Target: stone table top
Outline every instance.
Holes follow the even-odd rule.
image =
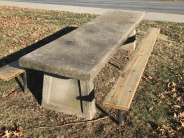
[[[100,71],[110,59],[118,50],[141,21],[144,17],[144,12],[127,11],[117,10],[111,10],[84,25],[65,35],[53,41],[30,53],[20,58],[19,61],[20,66],[59,75],[62,76],[69,77],[74,79],[85,80],[93,79]]]

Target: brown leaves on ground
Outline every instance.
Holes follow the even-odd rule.
[[[18,93],[19,90],[20,92],[21,88],[17,88],[19,89],[14,90],[16,89],[12,89],[12,92],[8,93],[10,94],[4,93],[3,93],[1,97],[4,98],[5,98],[11,95],[15,97],[17,97]]]
[[[14,15],[10,15],[9,10],[5,10],[3,6],[0,6],[0,14],[3,16],[0,16],[0,33],[1,31],[0,37],[4,37],[3,38],[1,41],[1,43],[5,44],[6,48],[2,48],[1,44],[0,47],[2,51],[0,54],[0,58],[6,57],[12,53],[17,51],[30,45],[37,42],[40,39],[45,37],[45,35],[48,35],[51,30],[53,30],[54,27],[51,28],[49,32],[47,25],[42,25],[39,29],[40,24],[46,23],[44,18],[38,18],[34,16],[22,16],[21,14],[22,12],[17,13],[17,11],[15,11]],[[36,23],[39,22],[39,24]],[[8,48],[9,50],[6,49]]]
[[[17,97],[17,92],[16,90],[13,94],[14,97]]]
[[[169,82],[168,84],[168,88],[172,87],[176,87],[176,83],[174,82]]]
[[[3,138],[10,138],[12,136],[17,138],[21,138],[19,137],[23,136],[23,128],[20,126],[19,125],[16,129],[10,128],[2,128],[0,132],[0,137]]]
[[[160,95],[163,95],[170,94],[173,99],[175,99],[175,102],[179,102],[183,103],[182,98],[183,95],[179,92],[177,90],[177,86],[181,86],[179,85],[181,84],[173,82],[169,82],[167,85],[167,90],[163,92],[156,96],[160,97]],[[171,99],[170,98],[166,98],[164,95],[164,98],[168,105],[174,105],[174,103],[170,102]]]
[[[7,94],[3,93],[1,97],[4,98],[8,96],[10,94]]]
[[[184,127],[184,111],[178,110],[178,112],[176,113],[174,113],[174,117],[179,119],[180,125],[179,125],[180,127],[181,125],[180,130],[181,128],[182,127]],[[181,109],[180,107],[179,109]]]
[[[183,98],[184,96],[182,92],[177,89],[179,88],[183,88],[182,85],[181,83],[180,85],[180,81],[178,82],[177,83],[172,81],[172,82],[167,83],[166,88],[167,86],[167,90],[166,90],[162,92],[157,94],[157,98],[154,98],[153,101],[157,102],[162,100],[163,101],[164,101],[170,106],[173,111],[173,117],[174,117],[179,121],[173,127],[169,127],[164,125],[161,127],[159,127],[152,133],[160,137],[177,137],[178,130],[179,132],[183,126],[184,128],[184,114],[183,105],[184,107]],[[155,107],[157,107],[156,105]]]
[[[158,126],[158,127],[154,132],[153,130],[153,134],[157,135],[157,136],[165,138],[170,137],[177,137],[177,132],[170,127],[169,127],[165,125],[160,126],[162,127]]]
[[[130,56],[125,56],[125,60],[130,60]]]
[[[145,80],[150,80],[154,79],[150,76],[144,75],[142,76],[142,80],[147,81]]]

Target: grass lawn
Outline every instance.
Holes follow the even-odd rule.
[[[40,105],[42,96],[43,72],[32,70],[28,70],[28,94],[24,94],[21,88],[22,80],[20,76],[7,82],[0,81],[0,129],[1,127],[0,136],[6,130],[16,130],[20,125],[23,129],[23,137],[49,138],[78,137],[122,137],[126,138],[131,137],[181,137],[184,135],[184,69],[184,24],[164,22],[149,21],[143,20],[137,28],[137,43],[139,43],[149,27],[157,27],[161,29],[161,33],[158,38],[145,70],[129,111],[123,111],[123,118],[124,124],[120,127],[115,123],[118,118],[118,110],[101,106],[103,101],[128,60],[132,53],[121,50],[118,51],[109,62],[96,77],[94,81],[95,87],[95,98],[97,106],[97,112],[93,121],[88,121],[83,118],[79,118],[75,116],[57,112],[42,108]],[[40,10],[4,6],[0,6],[0,67],[7,64],[36,49],[71,31],[97,17],[99,15],[85,14],[78,14],[67,12]]]

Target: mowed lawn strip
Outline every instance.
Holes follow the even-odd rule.
[[[132,53],[119,50],[97,76],[94,81],[95,87],[95,98],[98,109],[93,121],[89,121],[78,117],[45,109],[40,106],[42,95],[43,72],[32,70],[28,70],[28,94],[25,95],[21,89],[19,89],[22,83],[22,79],[20,76],[7,82],[0,81],[0,127],[8,129],[16,127],[20,125],[23,129],[23,137],[99,137],[160,137],[181,137],[184,133],[184,112],[183,107],[184,89],[184,69],[183,65],[184,61],[184,24],[171,23],[167,22],[157,22],[144,20],[137,28],[137,43],[139,43],[149,27],[153,27],[160,28],[160,33],[141,80],[129,111],[124,111],[123,114],[124,125],[120,127],[115,122],[118,118],[118,110],[102,106],[103,101],[131,56]],[[74,13],[57,11],[37,10],[5,6],[0,6],[0,65],[1,67],[17,59],[23,55],[67,33],[97,17],[99,15],[85,14],[78,14]]]

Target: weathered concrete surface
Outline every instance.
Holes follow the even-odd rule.
[[[124,43],[136,27],[144,17],[144,12],[124,11],[110,10],[96,19],[89,22],[81,27],[58,39],[20,58],[20,65],[24,67],[30,68],[47,72],[80,80],[91,80],[98,74],[101,69],[108,61],[118,50],[120,46]]]
[[[136,41],[135,37],[136,33],[136,31],[135,29],[126,41],[120,48],[121,49],[128,51],[134,51],[136,47]]]
[[[56,75],[45,73],[44,76],[43,93],[42,106],[49,109],[54,110],[65,113],[80,116],[78,117],[83,117],[87,119],[91,120],[96,112],[94,94],[93,87],[94,89],[93,81],[81,81],[64,77],[63,77]]]

